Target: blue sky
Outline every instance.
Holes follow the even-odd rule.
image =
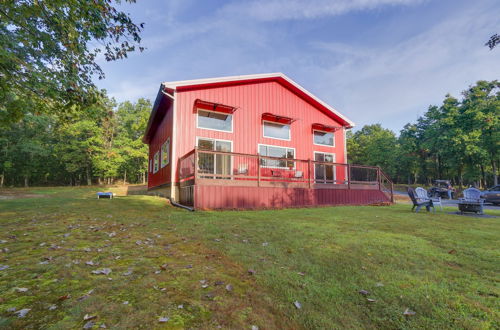
[[[166,81],[273,72],[282,72],[353,120],[358,128],[366,124],[378,123],[397,132],[408,122],[412,122],[432,104],[439,104],[447,92],[460,97],[460,92],[478,80],[500,79],[500,49],[489,50],[484,44],[493,33],[500,33],[500,0],[253,0],[241,1],[203,0],[138,0],[136,4],[121,6],[138,22],[144,22],[143,45],[148,49],[119,62],[100,62],[106,74],[106,79],[98,82],[99,87],[104,88],[118,101],[135,100],[142,97],[154,100],[160,83]]]

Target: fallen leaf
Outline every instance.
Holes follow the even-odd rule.
[[[103,268],[101,269],[100,269],[92,271],[92,273],[97,275],[101,274],[108,275],[113,271],[109,268]]]
[[[70,294],[66,294],[66,295],[61,296],[57,299],[60,301],[66,300],[70,298],[71,296]]]
[[[3,270],[7,269],[10,267],[7,265],[0,265],[0,271]]]
[[[367,301],[371,303],[373,303],[377,301],[375,299],[367,298]]]
[[[268,246],[269,243],[268,242],[264,242],[263,244],[262,242],[262,246]]]
[[[384,285],[385,284],[379,282],[374,285],[377,287],[383,287]]]
[[[169,321],[169,317],[160,317],[158,321],[161,323],[164,323]]]
[[[122,275],[127,276],[131,275],[133,272],[134,271],[130,270],[129,271],[122,273]]]
[[[403,315],[408,316],[412,316],[416,314],[417,313],[413,311],[408,308],[406,308],[406,309],[403,313]]]
[[[216,281],[214,284],[217,286],[223,285],[225,283],[222,281]]]
[[[454,249],[451,250],[447,253],[451,254],[455,254],[456,252],[456,250]]]
[[[179,309],[183,309],[184,308],[183,304],[181,304],[176,307]]]
[[[86,252],[91,252],[91,249],[87,247],[87,248],[82,249]]]
[[[24,318],[31,309],[22,309],[14,313],[17,314],[19,318]]]
[[[259,330],[259,327],[255,325],[252,325],[251,330]]]
[[[301,276],[305,276],[305,273],[301,272],[296,273]]]
[[[85,262],[86,265],[95,266],[99,264],[100,263],[94,263],[92,260],[90,261]]]
[[[167,270],[168,266],[168,264],[164,264],[159,267],[163,270]]]
[[[185,268],[190,269],[194,267],[191,265],[187,265]]]
[[[28,290],[28,288],[16,288],[16,291],[19,292],[27,292]]]
[[[124,301],[123,303],[124,305],[128,305],[129,303],[129,301]]]
[[[48,307],[48,310],[53,310],[57,309],[57,305],[52,305]]]
[[[302,305],[297,301],[296,301],[293,303],[294,305],[297,309],[301,309],[302,307]]]
[[[360,290],[359,293],[365,296],[369,295],[371,293],[369,291],[365,290]]]
[[[85,323],[83,327],[85,329],[90,329],[96,324],[92,321],[88,321],[90,322]]]
[[[116,236],[116,232],[112,232],[108,234],[109,237],[113,237]]]
[[[233,290],[233,286],[231,284],[227,284],[229,285],[225,285],[227,286],[225,287],[227,291],[232,291]]]
[[[83,320],[86,321],[91,320],[97,318],[97,317],[98,316],[94,315],[85,314]]]
[[[256,271],[252,269],[249,269],[248,272],[249,275],[255,275]]]

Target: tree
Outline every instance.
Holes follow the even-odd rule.
[[[396,136],[391,130],[385,129],[379,124],[372,125],[366,125],[360,130],[354,133],[348,135],[347,146],[350,163],[377,166],[382,167],[390,176],[394,176],[396,172],[396,161],[398,146]]]
[[[496,34],[495,34],[490,37],[490,38],[485,44],[486,47],[487,45],[490,49],[491,50],[499,44],[500,44],[500,35]]]
[[[68,0],[3,0],[0,6],[0,124],[16,122],[28,112],[43,113],[81,108],[71,107],[76,104],[86,106],[93,104],[99,94],[92,80],[95,75],[100,79],[104,78],[104,73],[96,61],[98,55],[102,53],[105,59],[109,61],[125,58],[138,48],[142,52],[140,33],[144,24],[136,25],[127,14],[115,8],[114,4],[120,4],[122,0],[96,0],[90,1]],[[136,0],[125,0],[133,4]]]

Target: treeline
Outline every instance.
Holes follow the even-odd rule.
[[[435,179],[449,179],[456,185],[461,186],[473,184],[482,188],[498,184],[498,178],[500,162],[500,81],[480,81],[463,92],[460,100],[448,94],[440,106],[430,106],[424,115],[415,122],[406,124],[397,137],[393,131],[383,128],[380,124],[364,126],[361,130],[349,134],[347,144],[349,162],[361,164],[381,166],[384,171],[388,173],[395,182],[409,184],[429,184]]]
[[[0,132],[0,186],[65,185],[111,184],[117,179],[131,183],[145,183],[148,158],[147,145],[143,144],[141,139],[144,132],[152,105],[149,100],[139,99],[136,103],[126,102],[116,105],[114,101],[103,97],[92,105],[85,108],[68,109],[63,113],[50,114],[46,112],[37,115],[34,111],[28,113],[18,122],[2,128]]]

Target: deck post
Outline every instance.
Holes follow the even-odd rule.
[[[258,187],[260,187],[261,175],[261,157],[259,153],[258,158],[258,174],[257,172],[258,176],[258,183],[257,181]]]
[[[312,165],[312,161],[310,158],[308,161],[308,184],[310,189],[312,186],[312,180],[311,171]]]
[[[198,148],[196,147],[194,151],[194,175],[195,183],[198,176]]]
[[[380,168],[381,167],[377,166],[377,178],[378,186],[378,190],[381,190],[381,177]]]
[[[351,166],[348,162],[347,167],[347,178],[348,188],[350,191],[351,187]]]
[[[391,193],[391,203],[394,203],[394,194],[393,189],[393,185],[392,181],[390,185]]]

